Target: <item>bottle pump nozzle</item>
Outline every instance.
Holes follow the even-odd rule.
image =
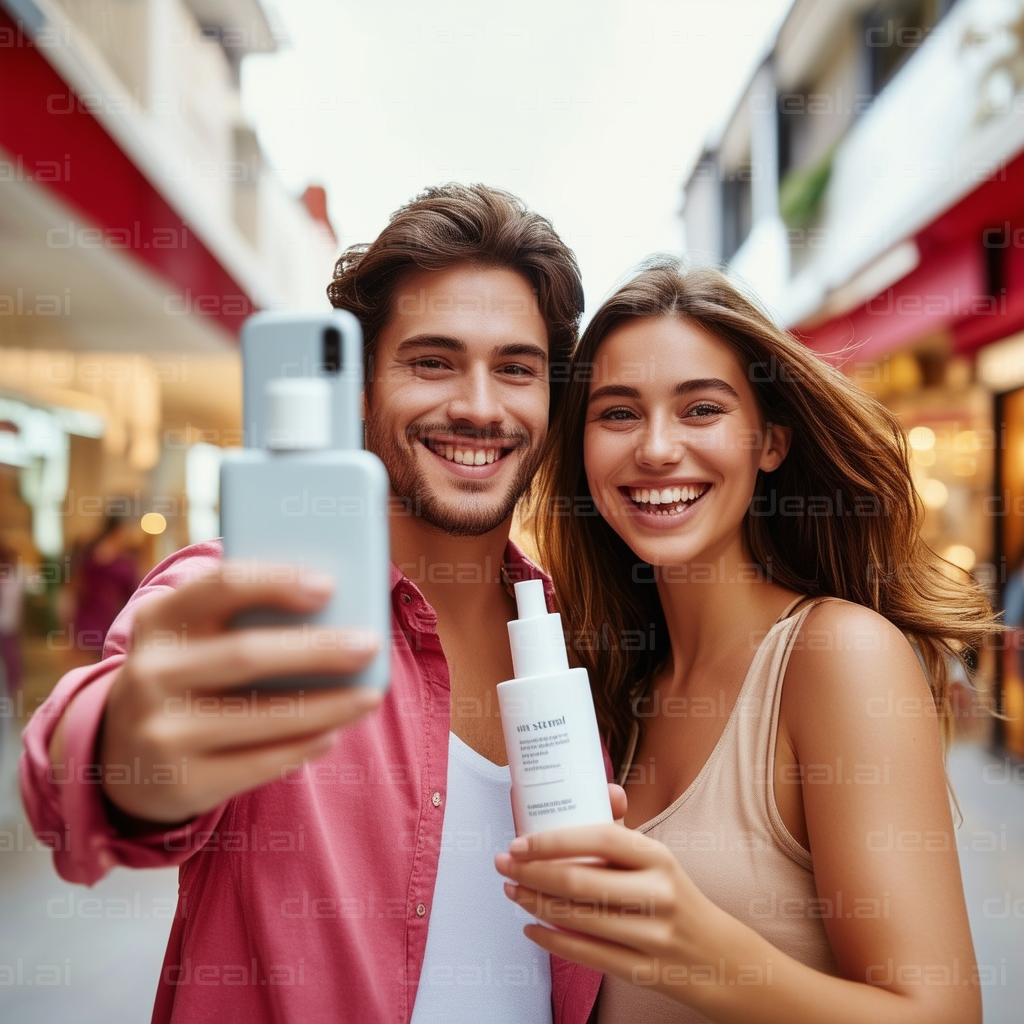
[[[558,613],[548,613],[543,580],[525,580],[514,585],[519,618],[509,621],[508,627],[514,670],[517,679],[563,672],[569,668],[562,628],[561,617]]]

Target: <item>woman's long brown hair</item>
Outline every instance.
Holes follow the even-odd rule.
[[[908,636],[923,660],[945,740],[951,735],[949,661],[978,646],[999,627],[983,591],[961,570],[940,558],[920,538],[923,510],[913,485],[906,436],[895,415],[777,325],[719,271],[707,268],[683,269],[677,261],[653,261],[602,305],[585,331],[570,363],[568,388],[550,434],[548,449],[528,514],[544,563],[552,575],[576,660],[589,670],[600,725],[616,766],[624,757],[634,719],[630,701],[668,655],[668,632],[650,565],[640,560],[598,514],[589,491],[583,461],[583,438],[590,377],[606,335],[631,320],[669,316],[689,321],[732,347],[745,367],[765,421],[792,429],[791,450],[777,471],[759,474],[745,523],[747,547],[759,570],[777,583],[805,595],[838,597],[878,611]]]

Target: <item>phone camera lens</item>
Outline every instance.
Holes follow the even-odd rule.
[[[341,368],[341,336],[338,328],[330,327],[324,330],[322,339],[323,343],[322,360],[324,373],[337,374]]]

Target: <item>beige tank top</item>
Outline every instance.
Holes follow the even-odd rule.
[[[776,737],[785,670],[799,630],[809,611],[824,598],[804,603],[792,614],[796,601],[770,629],[757,650],[725,728],[713,752],[691,785],[672,805],[637,829],[666,845],[702,892],[724,910],[756,931],[785,954],[824,973],[839,975],[822,920],[843,912],[839,894],[817,894],[811,856],[788,832],[776,807],[773,785]],[[683,1003],[606,974],[599,996],[597,1024],[700,1024],[708,1019]],[[625,762],[632,762],[633,748]]]

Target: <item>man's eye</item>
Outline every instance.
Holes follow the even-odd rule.
[[[412,365],[418,369],[435,370],[444,368],[444,364],[441,360],[434,358],[422,358],[414,361]]]
[[[503,372],[507,375],[514,376],[532,376],[534,371],[531,368],[521,364],[509,364],[503,368]]]

